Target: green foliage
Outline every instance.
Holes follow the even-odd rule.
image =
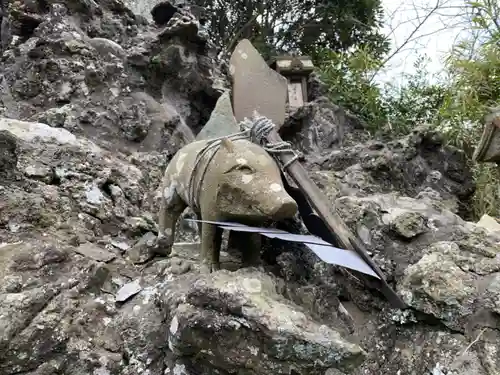
[[[422,56],[417,59],[414,65],[415,72],[410,75],[405,73],[405,85],[401,87],[389,84],[384,88],[383,95],[384,103],[388,110],[387,125],[391,130],[399,134],[407,134],[414,128],[415,124],[432,124],[440,121],[440,110],[443,104],[449,96],[449,88],[441,83],[433,83],[430,78],[436,78],[428,73],[427,66],[428,60]]]
[[[416,61],[414,73],[405,77],[405,85],[401,87],[391,85],[381,88],[371,80],[377,71],[383,67],[383,57],[367,48],[358,48],[353,51],[340,51],[334,52],[322,50],[317,61],[322,78],[329,87],[329,94],[331,99],[359,116],[369,124],[370,131],[387,130],[400,134],[407,134],[416,124],[424,123],[432,124],[445,134],[448,142],[464,150],[474,171],[477,191],[474,197],[474,212],[477,218],[486,213],[496,217],[500,216],[500,168],[492,163],[477,164],[472,161],[472,154],[479,141],[484,125],[484,117],[491,107],[500,105],[500,3],[492,0],[482,0],[467,3],[475,15],[471,21],[471,28],[474,32],[473,37],[458,42],[449,53],[446,61],[445,80],[430,80],[425,59],[421,58]]]
[[[441,109],[442,121],[438,124],[450,141],[471,156],[475,147],[480,139],[484,124],[484,116],[494,107],[500,105],[500,26],[499,22],[500,4],[496,1],[486,0],[467,3],[474,11],[475,16],[472,20],[471,29],[475,31],[472,37],[458,42],[450,53],[446,62],[451,87],[450,94]],[[477,192],[474,198],[476,216],[480,217],[484,213],[494,216],[500,216],[500,184],[499,167],[491,163],[474,165]]]
[[[319,67],[322,78],[329,88],[329,96],[331,100],[359,116],[365,121],[373,133],[379,130],[389,130],[396,134],[408,134],[417,123],[433,123],[440,115],[440,109],[448,96],[448,89],[443,85],[429,83],[429,73],[426,70],[426,62],[424,58],[418,59],[415,65],[415,73],[411,75],[406,75],[406,83],[402,88],[389,84],[381,89],[373,80],[373,76],[381,67],[382,62],[366,49],[359,49],[353,52],[343,53],[323,52]]]
[[[360,48],[352,52],[335,52],[327,50],[322,50],[318,55],[317,63],[319,66],[319,71],[322,79],[328,87],[328,93],[331,100],[359,116],[366,122],[370,129],[374,131],[382,126],[386,123],[387,115],[387,111],[383,104],[383,100],[380,89],[369,81],[373,72],[380,68],[380,60],[373,56],[370,50],[366,48]]]
[[[457,140],[463,146],[476,144],[479,139],[483,125],[483,117],[488,112],[488,108],[497,105],[500,97],[500,49],[495,45],[488,42],[473,51],[472,41],[468,41],[458,44],[447,59],[447,67],[453,92],[442,108],[442,112],[446,126],[452,132],[456,132],[456,128],[464,128],[464,123],[469,124],[464,134],[463,130],[450,138]]]
[[[499,167],[492,163],[476,164],[474,170],[476,185],[476,190],[473,201],[473,209],[475,217],[478,219],[484,214],[488,214],[494,217],[500,217],[500,171]]]
[[[381,0],[356,0],[348,2],[333,0],[275,0],[271,1],[225,0],[194,0],[193,3],[205,8],[208,22],[207,26],[210,37],[220,50],[232,51],[237,42],[244,38],[248,38],[266,59],[275,54],[292,51],[312,56],[316,60],[316,52],[324,48],[328,48],[335,51],[345,51],[354,46],[369,46],[380,55],[388,49],[388,43],[380,32],[382,13]]]

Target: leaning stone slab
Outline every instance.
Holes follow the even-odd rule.
[[[230,59],[230,72],[233,84],[233,102],[235,118],[239,121],[252,117],[255,111],[271,119],[278,128],[282,125],[285,119],[285,113],[287,97],[287,80],[274,70],[270,69],[263,58],[253,46],[249,40],[243,39],[237,45]],[[264,92],[266,100],[262,100]]]
[[[233,114],[233,109],[231,103],[230,94],[227,90],[218,100],[209,120],[196,137],[196,140],[201,140],[221,137],[224,136],[240,132],[240,129],[236,120]]]

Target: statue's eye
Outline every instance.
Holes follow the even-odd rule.
[[[233,166],[228,170],[224,173],[229,173],[234,171],[236,170],[241,171],[247,173],[254,173],[254,169],[249,166],[245,164],[237,164]]]
[[[246,165],[238,165],[237,170],[243,171],[249,173],[253,173],[254,171],[250,166]]]

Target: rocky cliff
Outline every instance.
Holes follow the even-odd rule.
[[[194,15],[166,4],[155,7],[154,22],[134,14],[118,0],[2,1],[0,111],[0,375],[107,374],[314,374],[343,375],[499,374],[500,235],[468,222],[468,200],[475,188],[461,151],[446,146],[438,133],[416,123],[414,133],[400,139],[370,138],[363,123],[326,99],[320,82],[312,75],[310,103],[288,116],[281,135],[305,154],[311,176],[324,191],[353,232],[357,233],[409,309],[393,310],[380,293],[369,289],[347,270],[324,263],[302,246],[276,241],[266,243],[263,269],[239,269],[238,252],[223,252],[224,270],[205,276],[198,273],[196,228],[183,224],[171,257],[138,263],[130,259],[155,237],[157,204],[155,197],[162,171],[177,149],[193,139],[208,119],[220,95],[229,88],[225,64],[218,62]]]

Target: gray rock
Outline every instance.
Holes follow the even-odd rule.
[[[53,127],[63,127],[71,131],[74,127],[74,121],[72,121],[71,114],[73,109],[71,105],[64,105],[63,107],[57,108],[51,108],[46,111],[41,113],[37,115],[37,121],[42,123],[47,124]]]
[[[318,177],[326,180],[317,182],[328,185],[331,191],[334,184],[337,190],[336,195],[355,195],[364,196],[379,192],[389,193],[395,191],[407,196],[414,197],[427,194],[431,191],[440,195],[440,200],[451,209],[467,219],[471,219],[470,201],[475,189],[471,172],[467,166],[464,153],[452,147],[448,147],[434,130],[426,126],[416,127],[411,135],[394,140],[366,140],[366,133],[359,129],[362,125],[353,123],[353,119],[337,115],[326,116],[327,121],[319,122],[316,116],[309,115],[301,118],[307,125],[297,132],[297,126],[283,130],[283,138],[293,143],[300,151],[311,154],[307,159],[310,169],[318,171]],[[304,138],[309,137],[305,132],[311,132],[310,127],[326,132],[331,132],[333,138],[337,139],[342,134],[343,149],[337,149],[339,141],[324,144],[308,143]],[[313,113],[323,110],[326,104],[322,100],[311,104],[314,108],[318,107]],[[327,139],[326,134],[315,139]],[[436,179],[438,172],[441,177]],[[447,164],[441,161],[447,159]],[[328,111],[323,113],[334,113]]]
[[[274,278],[255,271],[242,270],[234,272],[223,271],[215,273],[207,278],[200,278],[193,282],[192,278],[181,279],[178,283],[187,283],[181,297],[178,290],[183,288],[178,284],[174,290],[168,290],[164,302],[168,307],[171,319],[168,339],[169,347],[176,354],[185,356],[198,355],[200,361],[211,363],[217,368],[230,372],[237,372],[244,369],[259,374],[289,373],[293,370],[299,373],[322,374],[330,368],[354,369],[363,359],[364,353],[360,347],[345,340],[339,333],[324,325],[316,323],[294,305],[277,294]],[[202,343],[209,338],[213,345],[207,348]],[[176,308],[172,309],[171,304],[175,301]],[[177,305],[181,299],[186,302]],[[209,311],[204,306],[211,306]]]
[[[419,212],[413,212],[407,211],[405,212],[401,212],[394,214],[391,220],[392,229],[399,235],[407,239],[413,238],[420,234],[424,233],[426,230],[426,226],[425,219]]]
[[[11,57],[2,65],[5,109],[0,112],[25,120],[43,122],[55,127],[63,127],[77,134],[84,135],[100,146],[124,152],[138,151],[150,131],[158,128],[152,123],[147,110],[150,106],[133,94],[153,93],[152,100],[161,105],[163,98],[160,91],[151,87],[160,88],[165,81],[182,90],[183,101],[174,104],[176,111],[187,117],[180,120],[196,131],[207,121],[221,91],[218,86],[225,80],[217,68],[212,67],[214,57],[210,50],[202,51],[195,47],[186,46],[180,41],[175,45],[160,45],[158,39],[159,30],[142,21],[120,3],[112,2],[106,4],[71,2],[63,2],[59,4],[51,4],[48,12],[37,14],[35,9],[30,10],[39,22],[35,35],[27,35],[19,39],[18,45],[19,53],[7,48],[5,55]],[[163,53],[170,49],[182,48],[183,64],[168,64],[168,69],[149,64],[150,60],[163,56],[170,60],[171,53]],[[140,55],[144,64],[136,69],[129,69],[128,59]],[[173,131],[167,117],[160,123],[167,136]],[[24,9],[16,9],[17,4],[10,10],[12,19],[24,13]],[[159,142],[157,150],[165,150],[165,145]]]
[[[303,246],[274,240],[263,241],[263,269],[241,269],[240,251],[220,254],[224,270],[207,276],[199,275],[197,227],[180,220],[175,246],[169,258],[157,258],[140,265],[130,263],[128,245],[155,241],[158,208],[157,191],[164,170],[172,155],[207,123],[220,96],[228,90],[228,77],[221,72],[225,63],[218,64],[194,17],[178,18],[167,31],[146,22],[117,1],[93,2],[77,0],[43,6],[35,2],[12,2],[3,18],[2,37],[0,133],[0,374],[117,374],[124,375],[205,374],[209,375],[248,374],[421,374],[486,375],[498,373],[500,294],[499,235],[468,221],[468,200],[475,186],[462,152],[446,145],[433,129],[416,125],[412,134],[397,139],[383,134],[371,139],[361,121],[326,99],[323,85],[313,74],[310,78],[309,105],[289,115],[281,130],[283,138],[305,154],[307,170],[353,232],[359,234],[373,258],[410,309],[393,311],[380,294],[349,271],[323,263]],[[116,294],[136,279],[141,281],[138,287],[116,304]],[[305,232],[302,223],[292,221],[280,224],[288,231]],[[194,217],[188,209],[183,217]],[[190,12],[187,4],[181,13]]]
[[[156,235],[151,232],[147,232],[128,252],[128,256],[131,261],[138,264],[143,263],[151,259],[153,255],[153,246],[155,245]]]
[[[119,59],[125,59],[126,55],[125,51],[123,49],[120,45],[113,41],[105,38],[93,38],[89,40],[90,45],[91,45],[100,53],[103,58],[109,58],[109,55],[113,56]]]
[[[152,151],[127,156],[107,150],[86,139],[44,124],[3,120],[4,131],[17,146],[9,151],[17,161],[14,168],[25,171],[35,164],[55,170],[56,179],[49,182],[29,173],[20,179],[30,179],[29,190],[20,185],[8,185],[1,190],[0,238],[11,245],[2,245],[2,312],[6,317],[0,370],[7,373],[58,368],[64,373],[79,371],[105,371],[128,374],[149,370],[151,374],[163,374],[166,369],[196,373],[226,374],[250,366],[254,374],[287,373],[292,368],[299,373],[323,373],[334,368],[346,374],[362,374],[372,371],[397,372],[401,367],[412,370],[454,368],[459,375],[473,368],[476,374],[486,374],[485,365],[494,368],[495,341],[485,341],[465,357],[459,355],[483,329],[488,340],[496,334],[488,328],[495,323],[500,289],[496,274],[500,269],[496,255],[500,239],[449,211],[435,191],[423,190],[417,199],[392,193],[340,196],[334,179],[337,172],[319,171],[313,174],[351,228],[365,234],[374,258],[416,314],[392,313],[381,299],[353,279],[322,263],[312,254],[289,244],[272,244],[277,256],[274,268],[285,280],[255,270],[223,271],[205,277],[198,273],[198,248],[177,244],[170,259],[153,261],[142,267],[141,291],[117,308],[114,296],[125,285],[139,278],[138,271],[119,252],[104,246],[116,256],[106,264],[78,254],[72,249],[76,243],[104,241],[105,236],[113,236],[134,244],[144,236],[154,241],[156,204],[143,199],[158,186],[166,161],[161,155]],[[193,228],[179,224],[180,240],[194,241]],[[354,322],[352,333],[338,306],[340,297]],[[222,260],[229,269],[238,269],[237,260]],[[408,216],[426,224],[426,231],[421,231]],[[442,323],[439,327],[427,325],[426,316]],[[175,315],[178,319],[175,334],[168,333]],[[324,364],[315,369],[309,367],[317,358]],[[396,229],[405,237],[401,238],[388,235]],[[413,348],[404,355],[394,348]],[[100,361],[103,351],[107,353],[106,362]],[[252,291],[253,285],[260,285],[260,292]],[[13,224],[17,228],[15,233],[8,230]],[[32,351],[34,339],[39,350]],[[163,350],[169,341],[172,350]],[[204,350],[202,357],[194,355]]]
[[[0,118],[0,130],[7,131],[13,135],[25,141],[29,142],[35,140],[36,138],[47,141],[53,140],[61,144],[77,145],[78,144],[76,136],[64,129],[56,129],[44,124],[21,121],[13,120],[15,119]]]
[[[14,177],[17,168],[16,139],[10,132],[4,130],[0,130],[0,178],[5,181],[10,179]]]
[[[195,140],[199,140],[212,138],[216,138],[232,134],[239,133],[240,129],[234,116],[229,92],[225,92],[219,99],[215,107],[209,120],[197,135]]]
[[[125,284],[117,292],[115,300],[118,302],[124,302],[141,291],[143,289],[142,288],[138,280]]]
[[[93,260],[103,262],[108,262],[116,258],[116,254],[114,254],[91,243],[85,243],[78,246],[75,250],[78,253]]]

